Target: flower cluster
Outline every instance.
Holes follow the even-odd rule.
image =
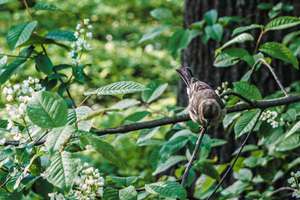
[[[21,134],[18,126],[15,126],[13,121],[17,121],[24,120],[25,118],[25,113],[27,105],[29,101],[32,97],[35,92],[40,91],[43,89],[41,84],[39,83],[39,79],[35,79],[31,77],[28,78],[21,83],[17,83],[13,85],[9,83],[3,88],[2,92],[3,96],[7,102],[6,103],[6,111],[8,115],[9,118],[7,128],[10,132],[11,133],[14,140],[20,140],[21,138]]]
[[[91,46],[88,42],[87,39],[91,39],[93,38],[93,34],[90,30],[94,27],[90,24],[90,19],[84,19],[82,22],[78,23],[76,27],[76,31],[74,34],[76,41],[73,42],[71,46],[72,48],[70,55],[72,59],[72,63],[75,65],[78,65],[80,60],[80,55],[84,50],[88,51],[91,50]]]
[[[300,171],[295,172],[297,173],[293,172],[291,172],[291,176],[288,180],[288,182],[290,186],[290,187],[294,189],[293,196],[294,197],[297,199],[300,198]]]
[[[263,112],[260,119],[261,119],[261,120],[266,122],[272,126],[272,128],[277,128],[279,126],[279,122],[275,119],[278,117],[278,113],[275,111],[274,111],[267,110]]]
[[[72,192],[76,198],[76,199],[87,200],[91,200],[96,199],[103,196],[103,194],[104,178],[100,176],[99,170],[92,167],[89,167],[87,163],[85,163],[79,175],[75,180],[75,183],[74,188]]]
[[[222,82],[221,86],[217,87],[216,91],[215,89],[216,94],[220,95],[231,90],[229,87],[229,83],[226,81],[227,82]],[[225,95],[224,98],[226,101],[228,98],[228,96]]]

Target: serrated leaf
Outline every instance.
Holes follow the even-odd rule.
[[[282,17],[278,17],[269,22],[265,27],[265,31],[278,30],[289,28],[300,24],[300,19],[298,17],[288,16],[280,16]]]
[[[141,102],[135,99],[124,99],[120,101],[110,107],[112,109],[116,109],[121,110],[129,108],[137,105],[141,103]]]
[[[51,74],[52,72],[53,74],[53,65],[50,59],[47,55],[42,54],[38,54],[35,58],[36,65],[37,69],[41,71],[47,75]]]
[[[106,159],[112,163],[120,167],[124,165],[124,162],[119,155],[119,154],[112,145],[99,138],[95,136],[90,134],[85,134],[87,135],[83,135],[80,137],[80,141],[85,145],[83,146],[90,145]]]
[[[154,176],[155,176],[160,173],[165,171],[166,170],[182,161],[186,160],[186,157],[184,156],[172,156],[164,162],[159,164],[156,169],[152,174]]]
[[[139,83],[131,81],[120,81],[122,82],[118,82],[107,85],[99,88],[93,91],[87,92],[83,94],[87,96],[92,95],[119,95],[131,93],[140,92],[146,90],[147,88],[143,85]]]
[[[91,129],[93,122],[92,124],[92,120],[81,120],[83,119],[93,112],[93,111],[90,107],[86,106],[79,106],[81,107],[77,107],[75,113],[76,111],[76,115],[78,122],[77,124],[78,130],[87,131],[89,131]]]
[[[129,186],[120,190],[119,191],[119,199],[122,200],[137,200],[137,193],[138,195],[137,191],[136,191],[134,186]]]
[[[285,134],[285,138],[289,137],[298,131],[299,131],[300,127],[300,121],[299,121],[295,124],[294,124],[292,128]]]
[[[44,2],[37,2],[34,6],[33,8],[36,10],[40,10],[55,11],[59,9],[55,6],[55,5]]]
[[[36,27],[38,23],[37,21],[33,21],[27,23],[21,24],[14,26],[8,31],[6,39],[8,44],[11,49],[18,47],[28,41],[32,33]]]
[[[214,24],[210,26],[206,26],[205,28],[205,32],[208,37],[216,41],[220,42],[222,39],[223,35],[223,31],[224,31],[222,26],[219,24]]]
[[[25,63],[32,53],[33,51],[33,47],[29,47],[22,50],[19,55],[21,57],[16,58],[13,62],[7,65],[0,67],[0,84],[2,84],[6,82],[15,72],[18,68],[21,68],[24,63]]]
[[[216,67],[227,67],[235,65],[240,61],[238,57],[231,56],[228,54],[223,52],[216,56],[214,63],[212,64]]]
[[[154,83],[149,83],[151,84],[147,85],[148,90],[146,90],[142,93],[142,97],[143,101],[148,102],[146,103],[150,103],[154,101],[160,97],[167,88],[168,86],[167,82],[166,84],[159,85]]]
[[[259,111],[255,110],[253,111],[248,111],[241,116],[237,121],[234,127],[235,137],[238,138],[244,134],[250,131],[255,123],[259,115]]]
[[[276,151],[287,151],[292,150],[299,147],[300,145],[300,132],[297,132],[293,134],[288,137],[284,137],[281,142],[279,142],[276,146]]]
[[[118,189],[117,189],[110,187],[105,187],[104,190],[103,195],[103,199],[106,200],[119,200],[119,193]]]
[[[233,38],[224,44],[218,49],[221,50],[231,45],[238,43],[243,43],[247,41],[252,41],[254,40],[253,36],[248,33],[243,33]]]
[[[281,60],[287,63],[288,63],[292,64],[294,68],[298,69],[299,68],[299,64],[297,58],[295,57],[290,49],[284,45],[280,43],[274,42],[267,42],[262,45],[259,50],[264,53],[268,54],[270,56]]]
[[[248,65],[252,67],[254,65],[255,61],[253,57],[254,56],[251,56],[247,50],[242,48],[227,48],[229,49],[225,49],[222,53],[229,55],[229,56],[239,58],[241,60],[245,61]]]
[[[75,131],[75,129],[71,126],[63,126],[65,127],[56,128],[52,129],[48,134],[46,140],[45,145],[48,151],[52,152],[57,151],[61,151],[66,143],[70,138],[71,136]]]
[[[62,189],[66,188],[70,188],[73,184],[74,180],[76,176],[76,167],[77,161],[71,158],[71,153],[64,151],[56,154],[51,158],[50,162],[50,166],[48,167],[44,173],[47,180],[55,186],[60,188]]]
[[[236,28],[233,30],[232,36],[234,36],[240,33],[248,31],[254,29],[263,28],[263,25],[256,24],[252,24],[248,26],[244,26]]]
[[[240,82],[236,82],[232,85],[234,85],[234,91],[238,93],[244,97],[253,100],[258,100],[262,99],[262,96],[260,92],[256,86],[243,81],[238,81]]]
[[[213,10],[207,11],[204,15],[204,19],[208,25],[212,25],[216,23],[218,16],[218,14],[216,10],[215,9],[211,9]]]
[[[44,91],[42,91],[35,94],[28,104],[27,109],[27,114],[30,120],[36,125],[42,128],[53,128],[63,126],[67,123],[67,116],[68,114],[67,105],[63,99],[59,96],[56,94],[50,92]]]
[[[166,181],[168,182],[159,182],[145,185],[145,190],[150,193],[153,194],[159,195],[160,197],[173,198],[182,200],[186,199],[187,194],[184,188],[179,183],[170,181]]]
[[[76,37],[74,36],[74,32],[70,31],[55,30],[53,31],[48,32],[46,36],[45,37],[45,38],[54,40],[59,41],[76,41]]]
[[[192,137],[190,134],[188,135],[182,135],[171,139],[164,143],[165,144],[161,147],[160,152],[161,157],[166,158],[167,158],[172,155],[172,154],[177,152],[177,151],[181,149],[189,142],[189,138]]]

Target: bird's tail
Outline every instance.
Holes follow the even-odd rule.
[[[188,67],[184,67],[186,66],[179,68],[181,69],[176,69],[176,70],[180,76],[187,86],[190,86],[191,81],[193,76],[190,68]]]

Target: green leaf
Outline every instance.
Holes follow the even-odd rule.
[[[103,199],[106,200],[119,200],[119,193],[118,189],[117,189],[110,187],[105,187],[104,190],[103,195]]]
[[[90,131],[91,128],[93,123],[92,122],[91,120],[82,120],[94,111],[89,107],[87,106],[81,106],[76,108],[76,116],[78,123],[77,121],[77,126],[78,130],[86,131]]]
[[[62,189],[71,187],[74,181],[76,176],[76,172],[77,160],[72,159],[71,157],[71,153],[64,151],[56,154],[52,157],[50,161],[50,165],[46,170],[44,173],[47,180],[55,186],[60,188]]]
[[[224,52],[223,52],[219,54],[218,54],[213,64],[216,67],[227,67],[235,65],[240,61],[238,57],[232,56],[231,56],[228,54]]]
[[[161,157],[167,158],[171,156],[172,154],[177,152],[179,150],[183,148],[188,142],[190,137],[192,137],[192,134],[191,136],[189,131],[188,135],[181,135],[177,137],[173,138],[172,138],[165,142],[163,146],[161,147],[160,152]],[[181,130],[180,132],[182,132]]]
[[[153,28],[152,29],[147,32],[147,33],[143,35],[141,39],[140,38],[139,43],[142,43],[146,41],[151,40],[155,38],[160,35],[170,27],[167,26],[161,26]]]
[[[243,168],[239,170],[239,172],[234,174],[234,177],[239,180],[242,181],[249,181],[247,182],[251,181],[252,177],[253,179],[253,175],[251,171],[252,170],[250,170],[246,168]]]
[[[289,137],[298,131],[299,131],[300,127],[300,121],[299,121],[295,124],[294,124],[292,128],[285,134],[285,138]]]
[[[195,37],[199,35],[199,31],[195,30],[191,30],[179,29],[173,33],[169,41],[168,42],[168,49],[171,53],[173,57],[177,57],[175,56],[183,49],[187,48],[189,44]]]
[[[199,169],[200,172],[209,176],[217,180],[221,179],[220,178],[220,176],[218,172],[212,163],[206,160],[201,160],[196,164],[195,168]]]
[[[135,99],[124,99],[120,101],[110,107],[112,109],[116,109],[121,110],[129,108],[137,105],[141,103],[141,102]]]
[[[35,58],[36,65],[37,69],[48,75],[52,73],[53,73],[53,65],[50,59],[47,55],[42,54],[38,54]]]
[[[259,111],[255,110],[251,110],[253,111],[248,111],[243,114],[237,121],[234,127],[235,137],[238,138],[244,134],[250,131],[254,125],[254,124],[257,119],[259,115]]]
[[[119,155],[119,154],[112,145],[99,138],[95,136],[90,134],[85,134],[87,135],[82,135],[80,138],[81,142],[85,145],[83,146],[90,145],[106,159],[112,163],[116,165],[121,167],[124,166],[124,162]]]
[[[264,53],[268,54],[270,56],[281,60],[287,63],[288,63],[292,64],[294,68],[298,69],[299,68],[299,64],[297,58],[295,57],[290,49],[284,45],[280,43],[274,42],[267,42],[262,45],[259,50]]]
[[[166,84],[164,84],[160,85],[155,83],[156,82],[152,82],[148,85],[147,86],[148,90],[143,91],[142,96],[143,101],[147,102],[145,103],[150,103],[154,101],[160,97],[167,88],[168,86],[167,82]]]
[[[262,99],[262,96],[260,92],[256,86],[243,81],[238,81],[240,82],[236,82],[232,85],[234,85],[234,91],[238,93],[244,97],[245,97],[251,100],[258,100]]]
[[[164,162],[159,164],[156,169],[152,174],[154,176],[155,176],[160,173],[165,171],[175,165],[187,159],[186,158],[185,156],[171,156],[169,159]]]
[[[243,33],[233,38],[224,44],[218,49],[219,51],[227,47],[237,43],[243,43],[247,41],[252,41],[254,40],[253,36],[248,33]]]
[[[129,186],[135,183],[138,179],[139,178],[135,176],[125,177],[110,176],[109,178],[111,178],[112,182],[113,182],[119,187],[124,187]]]
[[[166,181],[168,182],[159,182],[145,185],[145,190],[150,193],[153,194],[159,195],[160,197],[173,198],[179,199],[182,200],[186,199],[187,194],[184,188],[179,183],[171,181]]]
[[[260,28],[261,30],[263,27],[263,25],[255,24],[251,24],[251,25],[239,27],[234,29],[232,35],[233,36],[237,35],[237,34],[251,30]]]
[[[87,96],[92,95],[118,95],[131,93],[140,92],[146,90],[147,88],[143,85],[139,83],[131,81],[120,81],[122,82],[118,82],[107,85],[99,88],[93,91],[87,92],[83,94]]]
[[[56,30],[48,32],[46,36],[45,37],[46,39],[50,39],[58,41],[76,41],[76,37],[74,36],[74,32],[70,31]]]
[[[265,27],[265,31],[278,30],[289,28],[300,24],[300,19],[298,17],[288,16],[280,16],[282,17],[278,17],[269,22]]]
[[[75,129],[71,126],[63,126],[65,127],[55,128],[53,129],[48,133],[45,144],[46,147],[49,152],[60,151],[62,151],[64,146],[69,140],[72,135],[75,131]]]
[[[169,9],[165,8],[159,8],[152,10],[150,13],[151,16],[158,20],[165,21],[163,20],[168,20],[173,18],[173,14],[172,13]]]
[[[43,91],[34,95],[34,96],[30,101],[28,104],[27,109],[27,113],[30,120],[36,125],[42,128],[53,128],[63,126],[67,123],[67,116],[68,114],[67,105],[63,99],[59,96],[56,94],[50,92],[44,91]]]
[[[37,21],[33,21],[27,23],[21,24],[14,26],[8,31],[6,39],[8,44],[11,49],[18,47],[28,41],[32,33],[36,27],[38,23]]]
[[[205,32],[208,37],[216,41],[220,42],[222,40],[223,34],[223,27],[219,24],[213,24],[215,25],[207,26],[205,28]]]
[[[204,19],[208,25],[212,25],[216,23],[218,16],[218,14],[216,10],[215,9],[211,9],[213,10],[207,11],[204,15]]]
[[[0,5],[1,5],[8,3],[16,1],[14,0],[0,0]]]
[[[235,57],[240,59],[241,60],[245,61],[248,65],[252,67],[254,65],[255,61],[253,57],[254,56],[251,56],[247,50],[242,48],[230,48],[226,49],[222,52],[232,57]]]
[[[140,112],[136,112],[128,116],[124,119],[124,121],[135,122],[142,120],[143,118],[150,114],[150,112],[146,111],[138,111]]]
[[[281,142],[276,145],[276,150],[279,151],[287,151],[292,150],[299,147],[300,145],[300,132],[297,132],[293,134],[288,137],[284,137]]]
[[[0,84],[2,84],[6,82],[15,72],[18,68],[22,67],[22,66],[27,60],[29,58],[33,51],[33,47],[29,47],[22,50],[19,55],[21,57],[16,58],[13,62],[7,65],[0,67]]]
[[[37,2],[34,6],[33,8],[36,10],[44,10],[51,11],[55,11],[59,10],[55,5],[44,2]]]
[[[134,186],[129,186],[123,189],[119,190],[119,199],[122,200],[137,200],[137,193],[138,195],[137,191],[136,191]]]

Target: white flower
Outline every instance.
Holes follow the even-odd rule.
[[[13,96],[11,95],[7,95],[6,100],[9,102],[13,101]]]
[[[76,30],[80,30],[81,28],[81,24],[79,22],[76,26]]]
[[[85,19],[83,20],[84,24],[84,25],[88,25],[90,21],[90,19]]]
[[[93,37],[93,33],[91,32],[87,32],[86,35],[89,39],[92,39]]]
[[[92,25],[88,25],[87,27],[88,29],[92,29],[94,27]]]
[[[0,145],[4,145],[6,141],[6,140],[7,139],[3,138],[1,139],[0,140]]]

